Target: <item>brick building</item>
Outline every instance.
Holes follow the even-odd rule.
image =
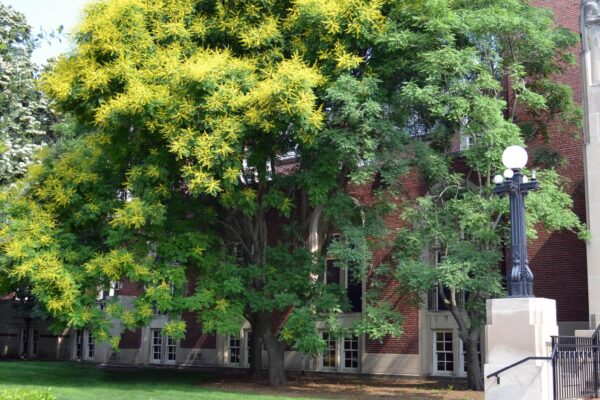
[[[124,333],[119,352],[115,352],[105,345],[96,344],[88,330],[66,331],[57,336],[50,333],[43,321],[26,322],[12,312],[11,297],[0,298],[0,357],[17,357],[23,354],[44,359],[81,359],[103,363],[168,364],[249,367],[252,334],[248,322],[241,328],[239,337],[227,337],[203,334],[192,313],[181,316],[188,324],[188,334],[183,340],[176,342],[160,332],[167,318],[158,314],[149,326]],[[401,307],[402,299],[394,298],[405,317],[404,333],[402,337],[379,342],[363,337],[333,340],[325,330],[323,336],[329,348],[317,359],[292,351],[286,352],[286,368],[294,369],[385,374],[465,376],[462,347],[453,318],[438,300],[437,292],[424,294],[425,301],[421,309]],[[536,2],[541,6],[552,8],[560,25],[582,33],[583,52],[576,51],[579,63],[557,78],[573,87],[577,102],[583,105],[586,112],[585,131],[578,135],[561,135],[560,140],[553,140],[550,146],[565,158],[566,164],[557,171],[570,180],[569,191],[574,200],[575,213],[583,220],[588,222],[594,238],[600,238],[600,216],[600,173],[600,124],[600,51],[600,44],[596,52],[596,31],[600,43],[600,23],[596,26],[599,4],[593,0],[549,0]],[[562,334],[569,334],[600,322],[600,292],[593,292],[594,283],[600,283],[600,240],[586,244],[569,231],[550,234],[541,233],[538,239],[530,243],[530,264],[536,277],[534,290],[537,296],[557,299],[559,329]],[[117,295],[124,304],[131,303],[140,289],[124,281],[104,295]],[[405,184],[410,196],[423,195],[427,189],[416,175],[408,175]],[[354,292],[359,298],[354,312],[343,315],[342,320],[351,321],[360,317],[360,294],[366,288],[363,282]],[[352,285],[347,273],[343,271],[334,278],[348,289]],[[368,202],[369,190],[356,189],[356,198]],[[402,223],[397,216],[390,216],[387,221],[389,227],[396,228]],[[381,250],[375,254],[376,262],[389,257],[389,251]],[[383,296],[396,296],[391,283]],[[438,257],[432,250],[432,261]]]

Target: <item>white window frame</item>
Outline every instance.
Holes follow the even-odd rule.
[[[86,336],[87,340],[86,347],[86,359],[94,359],[95,357],[95,353],[96,349],[95,342],[93,335],[91,331],[87,330],[87,334]]]
[[[150,363],[162,363],[162,358],[164,353],[163,350],[163,337],[161,329],[150,329]]]
[[[27,328],[22,328],[20,329],[19,352],[19,356],[28,356],[29,350],[29,334],[28,336]]]
[[[428,311],[437,312],[441,311],[442,312],[450,310],[440,310],[440,295],[439,291],[440,289],[437,281],[427,293],[427,302],[426,306]],[[460,290],[456,292],[456,298],[457,306],[460,310],[464,310],[466,303],[466,294],[464,290]],[[437,268],[439,264],[443,261],[444,256],[442,254],[441,250],[437,249],[433,253],[433,259],[434,267]]]
[[[75,329],[73,332],[73,354],[72,358],[76,360],[93,360],[95,357],[97,348],[96,343],[89,328],[82,328],[80,329]]]
[[[463,340],[459,338],[459,363],[460,361],[459,370],[459,375],[462,376],[467,376],[465,357],[466,355],[464,347],[464,343]],[[478,350],[480,363],[480,365],[482,360],[481,353],[481,342],[479,342]],[[481,364],[480,367],[484,367]]]
[[[74,358],[78,360],[79,360],[83,359],[84,353],[84,334],[83,329],[76,329],[75,331],[74,344]]]
[[[339,365],[339,349],[338,340],[332,337],[330,331],[325,330],[321,331],[321,335],[322,339],[326,342],[326,347],[324,351],[319,355],[319,365],[321,370],[331,370],[329,371],[337,370]],[[328,360],[328,364],[330,360],[333,360],[333,365],[326,365],[326,359]],[[331,352],[333,352],[333,357],[330,356]],[[328,354],[328,357],[325,357],[326,353]],[[333,342],[333,347],[330,346]]]
[[[19,356],[32,357],[37,356],[40,338],[40,334],[38,329],[30,326],[28,332],[26,327],[22,327],[20,330],[19,343]]]
[[[24,356],[22,355],[28,356],[29,350],[30,347],[28,341],[29,343],[30,336],[28,335],[27,328],[24,327],[20,329],[20,341],[19,356]]]
[[[150,352],[149,357],[150,363],[157,364],[177,364],[177,352],[178,342],[168,335],[162,335],[162,329],[156,328],[150,328]]]
[[[227,344],[227,364],[231,366],[241,366],[242,348],[242,338],[234,335],[228,335]],[[237,360],[231,360],[234,356]],[[232,342],[235,344],[232,346]]]
[[[358,371],[360,368],[360,336],[349,336],[351,337],[346,337],[341,340],[341,345],[342,353],[341,351],[342,359],[342,369],[348,371]],[[356,367],[346,367],[346,361],[350,359],[351,360],[354,358],[347,358],[348,353],[355,354],[356,362]],[[356,343],[356,348],[345,348],[348,341]]]
[[[455,366],[454,341],[454,332],[451,330],[433,330],[432,333],[432,373],[435,375],[443,375],[450,376],[455,374]],[[440,351],[437,350],[437,336],[439,333],[450,334],[450,341],[445,340],[443,343],[451,343],[451,350],[449,351],[446,350]],[[438,369],[438,362],[442,361],[446,364],[448,363],[447,359],[442,360],[438,359],[438,354],[452,354],[452,363],[451,361],[452,369],[450,371]]]
[[[165,344],[164,359],[164,364],[176,364],[177,360],[177,341],[172,337],[168,335],[164,335],[163,340]]]
[[[255,351],[256,353],[256,349],[253,349],[250,345],[250,338],[254,339],[252,330],[248,329],[244,329],[243,332],[243,350],[244,358],[243,362],[245,367],[250,367],[250,359],[251,351]],[[260,353],[260,350],[257,352]]]
[[[464,151],[469,149],[473,144],[473,139],[470,135],[462,133],[460,133],[460,142],[459,147],[460,151]]]

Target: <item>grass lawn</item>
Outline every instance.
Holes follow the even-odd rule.
[[[0,361],[0,391],[17,388],[38,389],[50,388],[58,400],[95,400],[99,399],[116,400],[165,400],[169,399],[196,400],[234,400],[249,399],[253,400],[292,399],[287,397],[227,392],[209,388],[202,388],[194,385],[211,380],[210,376],[198,371],[155,370],[133,371],[102,371],[93,366],[59,362],[9,361]]]

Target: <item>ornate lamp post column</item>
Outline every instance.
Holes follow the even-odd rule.
[[[538,189],[539,185],[534,173],[531,181],[525,176],[521,174],[521,169],[526,165],[528,158],[527,153],[522,147],[514,145],[507,148],[502,155],[502,160],[505,167],[504,176],[498,175],[494,177],[495,188],[494,192],[500,196],[509,195],[510,200],[511,242],[511,262],[510,269],[507,273],[507,281],[508,297],[535,297],[533,293],[533,274],[529,267],[525,217],[525,197],[529,191]]]

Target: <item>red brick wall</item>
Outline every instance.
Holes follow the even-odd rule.
[[[404,332],[399,338],[386,337],[381,341],[367,338],[365,351],[369,353],[402,354],[419,354],[419,309],[406,304],[415,304],[403,295],[398,282],[388,278],[379,294],[381,299],[388,301],[404,318],[403,328]],[[419,173],[411,172],[401,180],[407,197],[411,199],[426,194],[428,187],[420,178]],[[389,239],[393,239],[397,230],[403,225],[400,216],[401,210],[399,206],[396,211],[385,217],[385,222],[390,231]],[[372,202],[372,184],[358,187],[352,187],[351,192],[362,204],[368,204]],[[373,264],[376,266],[383,262],[389,262],[391,249],[387,248],[382,248],[375,250]]]
[[[136,331],[127,330],[121,334],[121,340],[119,344],[119,349],[139,349],[141,345],[141,327],[134,330]]]
[[[124,279],[121,280],[122,286],[120,290],[119,291],[119,295],[126,296],[137,296],[143,293],[143,289],[141,284],[132,282],[124,278]]]
[[[212,334],[207,334],[202,332],[201,326],[198,322],[195,313],[185,312],[182,317],[185,322],[186,322],[187,328],[185,337],[181,340],[180,344],[181,348],[211,349],[216,349],[216,336]]]
[[[535,285],[534,289],[536,296],[557,299],[558,321],[588,321],[587,263],[585,243],[569,232],[552,233],[541,233],[538,240],[529,243],[530,264],[535,275]],[[556,126],[551,126],[550,131],[551,140],[550,148],[562,154],[567,164],[557,170],[560,175],[566,177],[569,184],[567,190],[574,200],[574,210],[582,221],[586,221],[583,149],[584,149],[584,134],[580,128],[573,127],[571,132],[559,132]],[[534,4],[553,9],[558,24],[574,31],[579,32],[580,0],[547,0],[534,2]],[[580,105],[582,98],[582,72],[579,65],[568,67],[562,75],[554,78],[559,81],[570,85],[573,89],[575,99]],[[579,62],[581,53],[579,45],[573,51]]]

